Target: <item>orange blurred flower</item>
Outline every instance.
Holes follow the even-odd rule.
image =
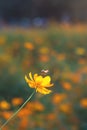
[[[21,118],[25,116],[27,117],[28,116],[31,114],[32,114],[32,110],[27,109],[27,107],[23,108],[20,112],[19,110],[18,117],[20,117]]]
[[[63,88],[65,88],[67,90],[71,90],[72,87],[70,83],[66,82],[63,82],[62,84]]]
[[[11,104],[4,100],[0,102],[0,109],[5,110],[11,109],[10,108],[11,106],[9,105]]]
[[[29,119],[24,117],[23,117],[20,122],[19,127],[19,129],[23,130],[27,128],[29,123]]]
[[[13,74],[17,72],[17,67],[16,66],[12,66],[9,68],[9,72],[12,74]]]
[[[30,50],[33,50],[34,49],[34,45],[32,43],[28,42],[26,42],[25,44],[24,42],[24,47]]]
[[[56,117],[55,113],[50,113],[45,117],[49,120],[50,120],[54,121]]]
[[[73,111],[72,110],[71,104],[67,103],[64,103],[60,105],[59,108],[62,112],[69,114]]]
[[[26,105],[26,109],[27,108],[33,111],[43,111],[44,109],[44,105],[37,101],[29,103]]]
[[[37,101],[38,102],[34,102],[34,109],[37,111],[43,111],[44,109],[44,105]]]
[[[23,103],[23,99],[21,98],[13,98],[12,100],[12,104],[15,106],[21,105]]]
[[[57,57],[58,60],[61,61],[65,60],[66,56],[65,54],[58,54]]]
[[[72,75],[71,73],[70,79],[75,83],[79,83],[81,81],[81,77],[80,73],[73,73]]]
[[[2,117],[6,119],[6,120],[10,118],[12,114],[12,112],[9,112],[5,111],[3,112],[2,113]]]
[[[39,60],[42,62],[48,62],[50,58],[48,55],[44,54],[43,54],[39,56]]]
[[[5,130],[9,130],[9,128],[10,127],[6,126],[2,129]]]
[[[66,100],[67,95],[62,93],[63,94],[56,94],[53,96],[53,100],[52,100],[54,104],[56,104],[61,103],[65,98]]]
[[[42,44],[43,40],[41,37],[37,37],[36,36],[35,41],[37,44]]]
[[[78,62],[80,64],[86,64],[86,60],[84,59],[79,59]]]
[[[87,108],[87,98],[84,98],[80,100],[80,104],[83,108]]]
[[[51,93],[51,90],[46,89],[53,86],[54,85],[50,83],[51,79],[51,77],[49,76],[42,77],[42,75],[34,74],[34,78],[33,79],[32,75],[30,71],[29,76],[30,79],[27,78],[27,76],[25,76],[25,79],[28,84],[31,88],[35,88],[36,90],[36,92],[38,92],[42,94],[47,94]]]

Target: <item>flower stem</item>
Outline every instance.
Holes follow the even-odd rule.
[[[33,92],[28,98],[17,111],[4,123],[0,128],[0,130],[2,130],[3,127],[6,126],[9,121],[16,116],[17,113],[25,106],[35,93],[37,91],[33,91]]]

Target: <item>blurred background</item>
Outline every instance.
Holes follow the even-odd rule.
[[[29,103],[17,114],[15,118],[8,123],[3,129],[4,130],[38,130],[87,130],[87,68],[87,0],[65,0],[17,0],[14,1],[10,0],[0,0],[0,126],[18,109],[29,96],[32,93],[33,89],[29,88],[25,81],[24,76],[31,72],[33,74],[37,73],[40,74],[42,69],[46,69],[50,70],[48,74],[52,77],[52,83],[54,83],[54,87],[52,87],[52,93],[48,95],[42,95],[38,93],[35,94]]]

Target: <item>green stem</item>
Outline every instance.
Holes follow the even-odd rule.
[[[0,127],[0,130],[2,130],[3,127],[6,126],[7,123],[14,117],[15,117],[18,112],[23,108],[32,97],[35,93],[37,91],[34,91],[23,104],[11,117]]]

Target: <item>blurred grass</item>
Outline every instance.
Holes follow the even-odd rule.
[[[21,117],[20,123],[18,120],[19,125],[15,126],[16,128],[10,126],[12,130],[17,129],[21,129],[40,130],[50,130],[48,129],[57,130],[86,130],[87,128],[87,123],[86,125],[87,119],[86,115],[87,113],[87,43],[86,45],[87,39],[87,25],[53,25],[55,26],[50,26],[46,28],[31,28],[27,29],[19,28],[5,28],[0,31],[0,80],[0,101],[4,100],[10,103],[11,107],[9,111],[10,112],[15,109],[11,103],[12,100],[16,97],[20,97],[24,99],[24,100],[28,97],[32,90],[29,88],[25,82],[24,77],[29,72],[35,73],[39,73],[43,69],[47,69],[51,72],[49,73],[52,78],[53,82],[54,82],[53,93],[45,97],[38,94],[37,93],[34,100],[42,103],[46,108],[42,110],[44,112],[38,113],[37,107],[32,113],[28,113],[25,119]],[[1,111],[1,115],[2,119],[6,119],[2,111],[4,108],[0,107]],[[24,121],[26,125],[22,126]],[[13,122],[18,123],[15,119]],[[49,122],[45,125],[46,120]],[[28,110],[30,109],[28,106]]]

